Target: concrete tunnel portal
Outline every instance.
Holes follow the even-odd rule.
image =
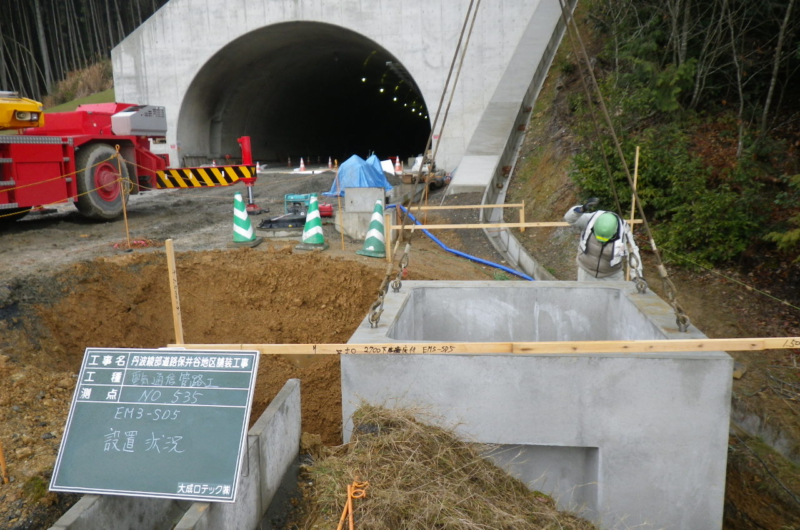
[[[251,135],[254,160],[271,164],[286,164],[289,157],[295,167],[304,156],[306,163],[327,162],[329,156],[341,162],[355,153],[364,158],[374,152],[382,159],[398,155],[404,158],[422,153],[431,129],[431,118],[420,90],[403,65],[390,53],[372,40],[343,27],[317,22],[287,22],[264,27],[248,33],[224,46],[201,68],[189,86],[178,116],[177,139],[183,164],[193,165],[230,156],[238,159],[240,151],[236,138]]]

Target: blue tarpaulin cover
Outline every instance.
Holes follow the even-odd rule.
[[[393,189],[380,166],[380,161],[374,154],[366,161],[356,155],[354,155],[340,165],[338,172],[338,179],[334,179],[330,192],[323,193],[324,196],[330,197],[344,195],[345,188],[352,187],[361,187],[384,188],[387,192]],[[336,193],[338,189],[341,193]]]

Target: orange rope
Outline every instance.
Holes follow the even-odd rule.
[[[0,218],[15,216],[32,211],[39,207],[45,207],[52,206],[64,203],[70,199],[76,199],[81,196],[87,195],[102,188],[105,186],[101,186],[73,196],[70,196],[65,199],[49,203],[43,204],[39,206],[30,208],[10,214],[0,215]],[[120,182],[125,179],[119,178],[113,182]]]
[[[5,188],[0,193],[8,192],[54,181],[74,175],[100,165],[108,161],[116,158],[120,160],[119,167],[126,162],[118,152],[119,146],[117,146],[117,152],[113,155],[90,166],[67,174],[38,182],[23,185],[12,188]],[[69,196],[65,199],[44,204],[34,207],[26,209],[9,214],[0,215],[0,219],[7,217],[12,217],[27,213],[41,207],[51,206],[63,203],[72,199],[76,199],[80,197],[96,191],[106,186],[101,186],[86,191],[73,196]],[[125,179],[121,177],[113,182],[120,182]],[[124,187],[122,192],[125,193]]]
[[[119,156],[118,154],[112,155],[106,159],[100,161],[95,164],[79,170],[55,177],[37,182],[17,186],[10,188],[3,188],[0,193],[4,193],[51,182],[75,175],[81,172],[104,163]]]

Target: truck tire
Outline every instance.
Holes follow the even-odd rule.
[[[122,194],[127,188],[122,185],[128,182],[128,172],[127,165],[118,158],[110,158],[117,153],[114,148],[106,144],[95,144],[81,147],[76,157],[76,165],[78,172],[76,179],[79,195],[76,206],[81,214],[87,218],[97,220],[112,220],[118,218],[122,213]]]

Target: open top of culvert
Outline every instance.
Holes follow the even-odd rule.
[[[422,152],[429,133],[431,117],[419,89],[402,64],[386,50],[373,41],[346,28],[317,22],[291,22],[264,27],[247,34],[224,47],[203,66],[188,89],[178,119],[178,139],[186,162],[200,161],[206,157],[238,156],[237,136],[251,135],[255,160],[285,162],[290,156],[296,165],[302,156],[307,164],[332,157],[341,161],[355,153],[366,158],[373,151],[383,158],[398,155],[405,158]]]
[[[395,340],[477,342],[593,341],[600,340],[656,340],[670,338],[665,330],[669,328],[669,307],[652,294],[642,295],[635,301],[635,290],[624,284],[619,287],[551,282],[500,284],[496,282],[434,282],[418,283],[410,282],[402,301],[386,310],[381,318],[391,323],[385,337]]]

